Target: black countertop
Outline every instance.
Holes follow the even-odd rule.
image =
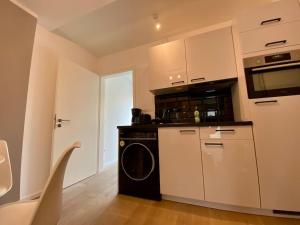
[[[150,128],[169,127],[201,127],[220,126],[246,126],[253,125],[253,122],[251,121],[231,121],[227,122],[202,122],[195,124],[197,123],[174,123],[156,124],[144,124],[136,125],[120,126],[116,127],[119,129],[130,128],[136,129],[135,128],[141,129],[145,128]]]

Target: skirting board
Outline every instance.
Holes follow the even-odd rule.
[[[221,210],[237,212],[242,213],[258,215],[269,216],[278,217],[291,218],[295,218],[300,219],[300,216],[285,215],[279,214],[274,214],[272,210],[263,209],[251,208],[235,206],[222,204],[203,201],[178,197],[167,195],[162,195],[162,199],[176,202],[200,206],[208,208],[211,208]]]
[[[34,200],[40,197],[40,196],[42,192],[42,190],[37,192],[36,193],[27,195],[22,197],[21,200],[21,201]]]

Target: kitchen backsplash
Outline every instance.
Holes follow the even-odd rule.
[[[202,84],[193,85],[187,90],[183,92],[171,94],[161,95],[155,95],[155,115],[157,119],[164,123],[190,123],[194,122],[194,111],[197,109],[200,113],[200,121],[205,122],[213,122],[230,121],[234,121],[233,107],[232,102],[231,87],[235,82],[235,80],[228,81],[214,83]]]

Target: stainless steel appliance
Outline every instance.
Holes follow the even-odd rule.
[[[272,97],[278,96],[299,95],[300,93],[300,49],[287,52],[282,52],[274,54],[268,55],[263,55],[244,59],[244,63],[247,86],[248,94],[249,99],[257,98]]]

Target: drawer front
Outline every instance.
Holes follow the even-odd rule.
[[[249,10],[242,14],[238,17],[238,21],[239,31],[243,32],[259,28],[262,28],[275,25],[289,22],[297,20],[300,20],[300,6],[298,0],[283,0],[271,4],[267,4],[264,6],[250,10]]]
[[[258,208],[260,207],[259,189],[255,153],[253,140],[201,140],[204,179],[205,191],[205,200],[212,202],[249,207]]]
[[[300,21],[296,21],[298,22],[289,23],[276,26],[271,26],[267,28],[249,31],[240,34],[242,45],[242,49],[244,54],[272,49],[277,48],[290,46],[299,45],[300,43]]]
[[[226,139],[230,140],[253,139],[252,130],[252,126],[217,126],[213,127],[206,127],[200,128],[200,138],[203,139],[221,139],[226,140]]]

